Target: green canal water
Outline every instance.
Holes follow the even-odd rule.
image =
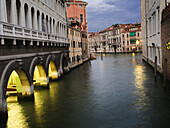
[[[35,102],[25,101],[19,103],[14,99],[17,97],[9,97],[7,102],[9,116],[7,124],[7,128],[166,128],[170,128],[170,89],[165,93],[163,89],[163,84],[161,79],[159,76],[157,82],[154,81],[153,72],[152,68],[142,61],[142,54],[121,54],[117,55],[106,55],[102,61],[99,55],[95,61],[88,62],[81,66],[64,75],[60,80],[50,83],[50,89],[35,89]]]

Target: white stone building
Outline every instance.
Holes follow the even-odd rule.
[[[30,44],[33,44],[33,41],[36,41],[36,45],[40,45],[38,44],[44,45],[44,41],[47,45],[52,45],[57,46],[59,42],[60,44],[58,45],[63,46],[67,46],[69,43],[67,36],[66,13],[65,0],[0,0],[0,33],[1,45],[3,45],[6,43],[4,39],[9,38],[13,39],[13,44],[15,45],[18,38],[23,41],[23,45],[25,45],[25,40],[27,39],[31,40]]]
[[[159,67],[158,71],[159,70],[161,73],[162,69],[162,59],[161,42],[161,23],[162,11],[165,7],[170,1],[170,0],[141,0],[141,23],[142,31],[143,49],[143,59],[145,60],[152,65],[154,64],[155,60],[155,56],[157,56],[157,63]]]
[[[120,27],[111,28],[113,27],[111,27],[108,33],[108,37],[109,47],[109,52],[115,52],[116,49],[116,52],[121,52],[122,51],[121,42],[121,31]]]

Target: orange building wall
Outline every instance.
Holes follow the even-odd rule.
[[[81,25],[81,29],[82,27],[81,31],[83,31],[87,32],[87,26],[86,11],[86,7],[87,3],[85,2],[79,1],[74,1],[76,0],[68,2],[66,3],[70,5],[70,7],[65,6],[68,8],[66,8],[67,10],[67,18],[73,17],[75,20],[75,17],[78,17],[79,19],[79,23],[80,21],[80,14],[83,14],[83,23]],[[73,2],[77,4],[70,4],[68,3],[73,3]],[[80,4],[82,4],[82,7],[79,7]]]

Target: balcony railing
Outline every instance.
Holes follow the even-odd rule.
[[[64,37],[57,36],[52,34],[48,34],[44,32],[42,32],[35,30],[30,29],[22,27],[9,24],[2,22],[0,22],[0,35],[3,36],[7,36],[23,38],[27,38],[39,40],[44,41],[49,41],[59,43],[69,43],[69,39]]]

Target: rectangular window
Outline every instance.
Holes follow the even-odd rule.
[[[83,14],[80,14],[80,22],[83,23]]]
[[[153,34],[156,34],[156,13],[154,13],[153,16]]]
[[[158,32],[160,32],[160,9],[158,7],[158,18],[157,16],[158,20]]]
[[[68,9],[70,6],[70,4],[67,4]]]
[[[73,48],[75,48],[75,41],[73,41]]]

